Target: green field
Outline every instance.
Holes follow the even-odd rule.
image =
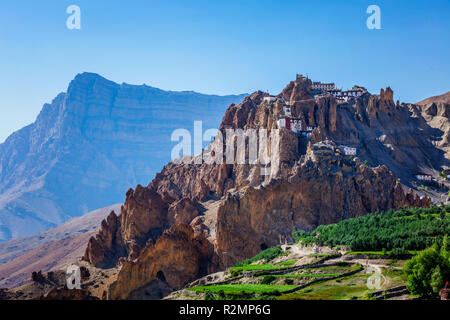
[[[326,277],[330,277],[339,276],[340,274],[336,273],[338,274],[295,274],[277,275],[273,275],[276,277],[291,278],[300,277],[309,278]]]
[[[337,254],[312,254],[308,256],[313,257],[327,257],[332,256]]]
[[[294,264],[298,261],[296,260],[290,260],[286,261],[280,262],[276,265],[285,266],[289,266]]]
[[[346,300],[354,298],[358,298],[359,299],[364,298],[365,293],[368,291],[367,284],[367,278],[371,275],[367,274],[357,274],[352,276],[347,277],[337,280],[330,280],[311,285],[306,288],[289,294],[283,295],[277,298],[281,300]]]
[[[222,291],[226,294],[233,294],[245,292],[246,293],[257,293],[255,294],[270,293],[276,291],[282,292],[285,291],[290,290],[296,287],[296,285],[273,285],[251,284],[228,284],[224,285],[206,286],[201,286],[190,288],[189,290],[197,292],[205,292],[218,293]]]
[[[391,253],[391,251],[384,251],[386,252],[380,251],[348,251],[350,252],[346,252],[345,255],[384,255],[390,255]],[[412,255],[416,255],[415,254],[420,251],[412,250],[408,250],[407,252]]]
[[[248,265],[240,266],[236,267],[232,267],[231,266],[230,271],[246,271],[265,270],[280,270],[288,268],[286,267],[281,267],[276,265],[270,264],[262,264],[258,265],[254,264],[250,264]]]

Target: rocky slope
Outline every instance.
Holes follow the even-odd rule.
[[[44,272],[48,272],[53,270],[57,270],[70,263],[77,260],[83,256],[85,248],[90,238],[96,234],[102,221],[111,211],[120,212],[121,204],[115,205],[93,211],[81,217],[74,218],[59,226],[42,232],[37,235],[13,240],[6,242],[0,243],[0,287],[11,288],[24,284],[28,281],[32,272],[38,270]]]
[[[449,93],[439,96],[426,99],[416,106],[417,105],[411,105],[410,107],[413,113],[421,116],[434,131],[433,133],[432,142],[435,146],[445,152],[445,156],[448,160],[450,157],[450,91]],[[445,165],[446,172],[450,172],[448,165]]]
[[[95,232],[100,225],[102,220],[112,211],[120,212],[121,204],[115,204],[117,205],[110,206],[90,212],[80,217],[73,218],[61,225],[42,232],[36,235],[12,240],[0,243],[0,266],[24,254],[32,250],[42,246],[48,243],[57,241],[69,237],[76,236],[82,234]],[[0,277],[4,278],[4,274],[0,273]]]
[[[292,115],[301,119],[303,126],[315,126],[310,140],[285,129],[280,129],[280,150],[272,156],[270,164],[211,164],[199,163],[199,156],[169,163],[146,188],[141,186],[127,192],[127,198],[119,216],[112,214],[104,221],[98,234],[90,240],[83,259],[98,267],[122,266],[116,282],[109,287],[108,299],[142,298],[158,298],[200,276],[220,270],[240,260],[251,257],[262,249],[278,244],[280,237],[291,239],[291,231],[295,229],[310,230],[320,224],[331,223],[378,210],[385,210],[402,206],[429,206],[431,200],[405,190],[396,177],[401,177],[403,183],[409,185],[416,170],[436,171],[448,161],[441,150],[435,147],[431,141],[433,130],[420,115],[412,115],[408,105],[393,102],[392,89],[381,90],[380,95],[365,94],[350,103],[339,103],[332,97],[313,99],[310,91],[311,81],[307,79],[298,79],[287,86],[278,96],[279,100],[272,104],[263,101],[266,93],[256,92],[237,105],[231,105],[225,114],[220,129],[224,136],[227,128],[241,129],[262,128],[275,133],[275,121],[283,115],[283,99],[291,102]],[[204,156],[215,156],[227,149],[219,144],[220,140],[217,136],[210,148],[204,151]],[[345,156],[337,145],[341,143],[358,147],[358,158]],[[261,176],[261,171],[269,167],[270,173]]]
[[[431,97],[426,99],[422,101],[417,103],[417,105],[427,105],[433,103],[443,103],[450,104],[450,92],[447,92],[447,93],[440,95]]]
[[[81,215],[93,210],[123,201],[126,190],[131,186],[148,182],[159,168],[170,159],[171,150],[174,145],[170,140],[171,131],[179,128],[192,129],[194,120],[202,120],[204,128],[217,128],[219,119],[229,104],[241,100],[244,96],[223,96],[205,95],[192,92],[179,92],[165,91],[144,85],[118,84],[91,73],[84,73],[76,76],[70,84],[66,93],[61,93],[49,104],[45,105],[34,123],[12,134],[0,147],[0,242],[30,235],[60,224],[72,217]]]

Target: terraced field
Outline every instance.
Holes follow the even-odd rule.
[[[277,297],[277,299],[284,300],[337,300],[360,299],[365,299],[368,292],[369,291],[366,284],[370,274],[363,273],[359,273],[354,275],[340,279],[320,282],[313,284],[304,289],[291,293]]]
[[[322,279],[326,280],[343,276],[348,273],[357,272],[361,271],[361,267],[358,263],[335,262],[328,264],[322,263],[328,259],[335,258],[337,254],[321,254],[323,255],[312,254],[311,257],[313,262],[305,265],[296,265],[299,260],[293,259],[288,259],[274,263],[261,264],[260,261],[253,263],[230,268],[230,276],[227,281],[221,283],[195,286],[187,289],[188,291],[207,294],[209,298],[232,299],[263,299],[279,297],[285,297],[288,292],[299,290],[303,287]]]
[[[278,255],[273,255],[273,249],[270,258],[264,258],[264,253],[260,254],[261,259],[252,259],[230,268],[220,277],[213,281],[204,280],[196,283],[192,286],[172,294],[168,299],[183,299],[252,300],[269,299],[292,300],[321,300],[374,299],[372,293],[377,290],[368,288],[368,280],[374,268],[382,273],[384,281],[382,289],[405,285],[406,280],[401,270],[404,261],[387,259],[381,260],[368,259],[372,252],[363,252],[367,258],[361,258],[361,252],[347,254],[335,251],[320,253],[314,253],[299,247],[291,248],[291,249]]]
[[[199,292],[203,292],[218,293],[222,291],[226,294],[233,294],[237,293],[244,294],[268,294],[276,292],[276,291],[281,292],[290,290],[295,288],[295,285],[274,285],[252,284],[229,284],[225,285],[205,286],[194,287],[189,290]]]
[[[282,266],[270,264],[249,264],[251,265],[247,265],[238,267],[233,267],[229,269],[232,271],[249,271],[268,270],[280,270],[289,268],[286,266]]]
[[[274,275],[274,277],[289,278],[301,277],[305,278],[309,278],[326,277],[332,277],[339,276],[339,274],[328,274],[325,273],[321,274],[294,274],[278,275]]]

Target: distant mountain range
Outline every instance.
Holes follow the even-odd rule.
[[[0,147],[0,241],[31,235],[60,224],[69,219],[99,208],[124,201],[126,191],[140,183],[146,185],[170,158],[170,153],[174,143],[170,141],[170,134],[177,128],[192,129],[194,120],[202,120],[204,128],[217,128],[225,111],[230,104],[240,102],[245,95],[231,95],[227,96],[207,95],[194,92],[181,92],[165,91],[145,85],[118,84],[93,73],[84,73],[76,76],[70,84],[66,93],[61,93],[49,104],[45,105],[34,123],[12,134]]]

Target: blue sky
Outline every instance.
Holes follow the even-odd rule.
[[[277,93],[299,73],[308,74],[313,80],[332,81],[344,88],[357,84],[365,86],[373,93],[388,85],[394,89],[396,99],[407,102],[416,102],[430,96],[444,93],[450,90],[450,1],[401,1],[365,1],[339,0],[321,1],[217,0],[111,1],[97,0],[11,1],[1,0],[0,21],[0,143],[12,132],[34,121],[43,104],[50,101],[60,92],[65,91],[70,80],[78,73],[85,71],[96,72],[113,81],[149,85],[168,90],[193,90],[204,93],[225,94],[251,92],[259,89]],[[81,30],[67,30],[66,25],[66,8],[74,3],[81,8]],[[367,6],[375,4],[381,8],[381,30],[370,30],[366,28]]]

